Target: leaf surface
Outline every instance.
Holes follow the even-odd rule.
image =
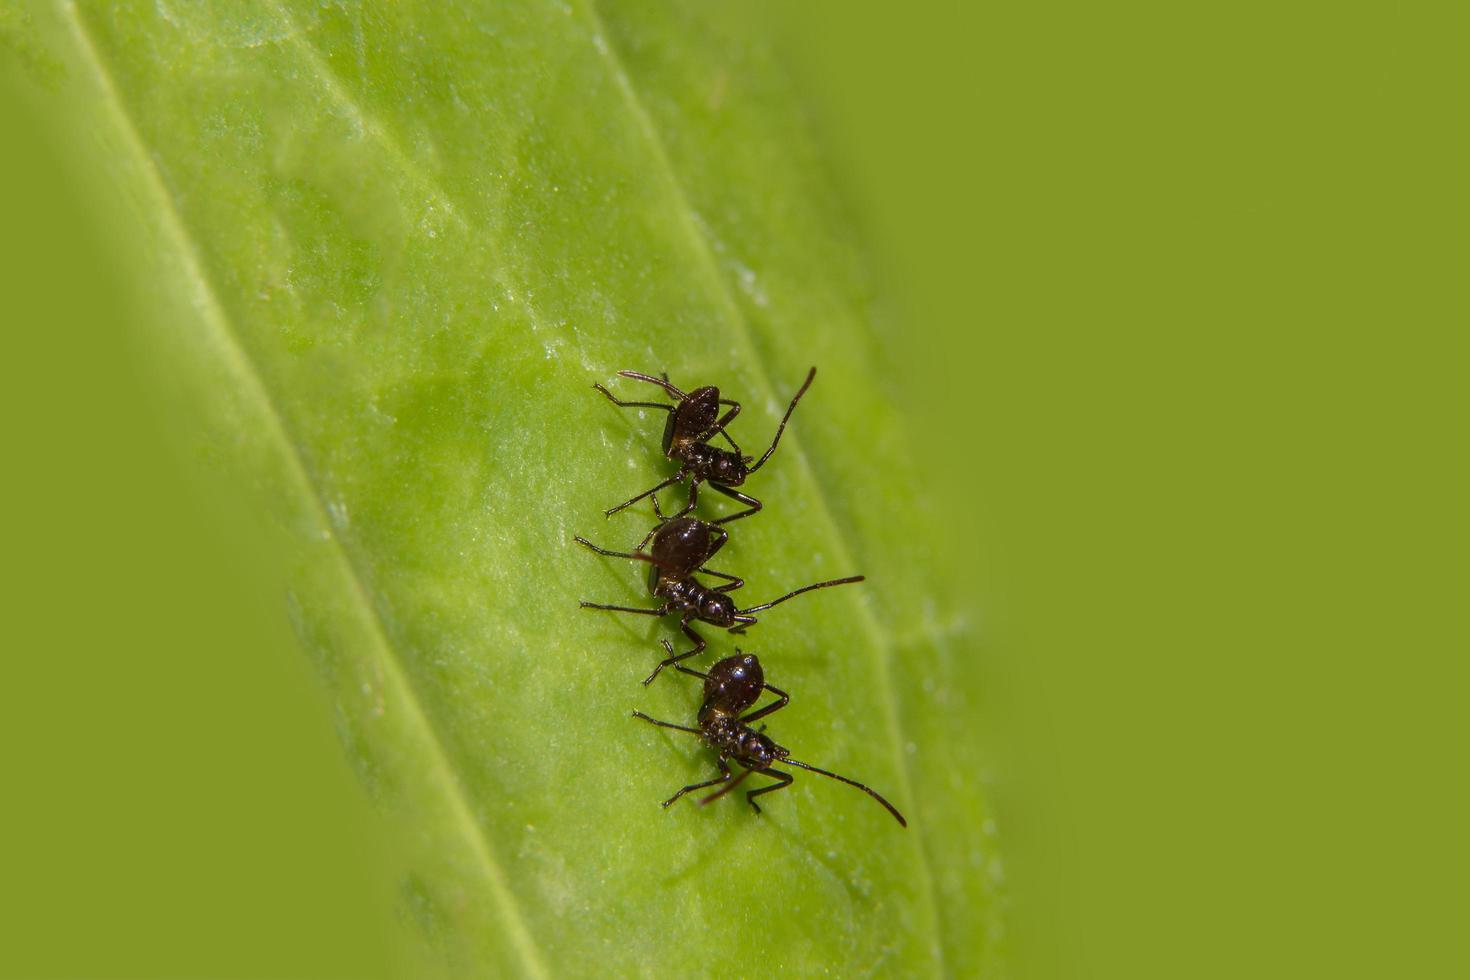
[[[328,684],[349,759],[405,841],[404,904],[419,932],[455,971],[548,976],[709,973],[976,974],[992,961],[997,942],[999,863],[981,788],[974,729],[976,642],[937,570],[949,560],[887,386],[862,263],[781,70],[742,14],[579,3],[128,2],[30,4],[17,32],[57,110],[97,151],[77,164],[121,207],[140,288],[155,317],[147,348],[188,390],[209,436],[202,452],[256,485],[293,541],[292,618]],[[821,369],[777,453],[747,488],[768,504],[761,516],[737,523],[719,564],[745,577],[747,605],[818,579],[867,572],[866,585],[806,596],[769,613],[743,642],[794,700],[768,724],[794,756],[870,783],[908,814],[908,832],[855,790],[804,773],[757,817],[737,798],[658,809],[675,788],[713,775],[712,757],[690,737],[630,721],[632,709],[690,725],[699,697],[686,677],[639,687],[668,625],[577,610],[577,599],[644,605],[643,571],[575,548],[575,533],[619,549],[637,542],[652,519],[646,509],[605,521],[600,512],[669,472],[657,450],[663,413],[614,408],[590,388],[595,380],[647,399],[615,370],[667,371],[682,386],[715,383],[746,406],[733,431],[748,452],[759,452],[810,363]],[[706,628],[716,656],[729,654],[733,638]]]

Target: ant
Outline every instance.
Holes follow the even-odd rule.
[[[717,386],[703,386],[686,393],[670,383],[666,374],[661,379],[633,371],[618,371],[620,376],[657,385],[663,388],[678,402],[674,405],[620,400],[601,384],[594,384],[595,388],[620,407],[643,407],[663,410],[669,413],[662,441],[664,456],[681,464],[679,471],[652,488],[606,511],[608,517],[687,477],[690,481],[688,503],[673,517],[682,517],[695,509],[700,482],[707,482],[717,491],[745,505],[748,509],[721,518],[713,523],[722,524],[752,515],[763,509],[762,501],[734,489],[763,466],[776,449],[785,427],[798,402],[814,380],[816,368],[812,366],[804,382],[791,401],[768,450],[753,464],[729,435],[725,427],[742,411],[739,402],[721,397]],[[734,451],[717,448],[709,443],[717,435],[723,436]],[[722,417],[719,413],[721,405],[732,406]]]
[[[790,699],[786,692],[764,682],[763,671],[756,655],[738,654],[721,660],[706,675],[678,664],[681,671],[703,677],[705,699],[698,716],[697,729],[657,720],[637,710],[632,715],[657,726],[693,733],[718,752],[716,762],[721,774],[712,780],[685,786],[661,805],[666,808],[690,792],[721,784],[722,788],[699,801],[704,806],[734,789],[754,771],[776,779],[777,783],[746,792],[746,799],[758,814],[762,811],[754,797],[785,788],[795,780],[791,774],[771,767],[777,763],[821,774],[862,790],[883,805],[904,828],[908,824],[900,812],[881,795],[862,783],[791,758],[788,750],[763,734],[765,725],[758,731],[749,724],[786,706]],[[741,712],[753,706],[765,689],[777,695],[778,700],[742,716]],[[746,770],[734,777],[727,762],[734,760]]]
[[[621,552],[604,549],[579,536],[574,540],[600,555],[645,561],[651,564],[648,581],[650,594],[665,601],[654,609],[580,602],[582,608],[614,611],[653,616],[680,615],[682,632],[696,645],[676,656],[670,647],[669,656],[642,682],[650,684],[664,667],[674,665],[705,650],[707,642],[689,625],[696,620],[740,633],[758,621],[751,613],[761,612],[808,591],[864,581],[861,575],[811,584],[792,591],[772,601],[740,610],[729,594],[745,585],[739,577],[707,568],[706,564],[729,538],[727,530],[694,518],[673,518],[658,527],[653,534],[652,552]],[[698,573],[726,579],[724,584],[710,588],[693,577]]]

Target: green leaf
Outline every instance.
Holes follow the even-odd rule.
[[[977,642],[942,573],[952,563],[887,383],[864,266],[789,86],[747,14],[584,3],[131,2],[32,4],[5,20],[6,35],[115,221],[153,328],[141,341],[200,415],[200,455],[255,487],[290,540],[292,618],[327,684],[349,758],[406,848],[403,900],[417,931],[452,971],[517,975],[689,975],[728,967],[768,974],[978,974],[995,962],[1000,864],[982,791],[974,730]],[[748,450],[763,444],[810,363],[821,369],[779,451],[749,486],[767,510],[735,525],[720,564],[745,576],[751,602],[815,580],[864,571],[868,584],[804,597],[769,614],[744,641],[793,700],[769,728],[797,757],[868,782],[907,812],[908,831],[850,787],[804,773],[757,817],[737,798],[660,810],[658,800],[713,773],[712,756],[691,738],[631,721],[632,709],[689,724],[697,688],[677,675],[640,688],[668,625],[578,611],[578,598],[641,605],[643,571],[575,548],[573,534],[625,548],[649,526],[647,510],[603,521],[602,510],[661,479],[661,413],[615,409],[590,388],[598,380],[647,398],[615,370],[667,371],[681,385],[715,383],[746,406],[734,433]],[[733,639],[708,629],[715,655],[727,655]]]

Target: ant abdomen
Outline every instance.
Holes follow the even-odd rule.
[[[705,679],[704,692],[706,705],[719,708],[732,713],[737,713],[754,704],[765,687],[763,670],[757,657],[747,654],[724,658],[713,666]]]
[[[714,386],[701,386],[688,393],[670,413],[663,438],[663,449],[666,456],[676,458],[681,455],[680,448],[686,449],[699,441],[704,435],[717,427],[720,407],[720,390]]]
[[[718,526],[692,518],[674,518],[657,527],[653,540],[651,554],[657,567],[677,569],[693,568],[712,557],[728,539],[728,532]]]

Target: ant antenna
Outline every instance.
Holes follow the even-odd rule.
[[[907,822],[900,812],[881,795],[867,786],[854,780],[820,768],[789,758],[779,760],[782,764],[791,765],[813,772],[824,775],[860,789],[871,796],[886,808],[903,827],[907,828]]]
[[[798,402],[813,382],[816,372],[815,365],[810,370],[803,384],[791,401],[770,446],[758,461],[749,469],[752,473],[760,469],[776,449],[784,429]]]
[[[816,583],[799,588],[781,597],[766,603],[740,610],[741,616],[736,616],[737,621],[741,619],[743,615],[768,609],[805,592],[839,585],[861,582],[865,580],[865,576],[859,575],[850,577]]]

